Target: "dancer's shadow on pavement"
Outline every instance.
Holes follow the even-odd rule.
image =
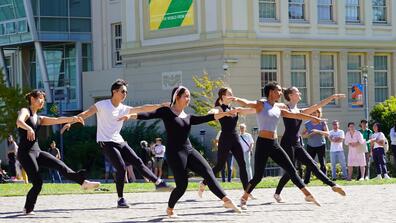
[[[52,217],[46,216],[40,216],[39,212],[40,213],[68,213],[72,211],[84,211],[109,210],[113,208],[69,208],[67,209],[47,209],[35,210],[36,215],[26,215],[21,212],[23,211],[13,212],[0,212],[0,219],[15,218],[71,218],[69,217],[64,217],[56,216]]]

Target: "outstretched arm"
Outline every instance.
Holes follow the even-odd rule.
[[[318,117],[302,113],[293,113],[287,110],[283,109],[281,109],[281,116],[288,118],[304,120],[311,120],[322,121],[322,119],[318,118]]]
[[[41,125],[52,125],[68,123],[74,123],[79,122],[83,124],[84,124],[84,119],[81,119],[83,118],[77,116],[67,117],[59,117],[55,118],[53,117],[41,116]]]
[[[246,99],[235,97],[228,97],[230,100],[235,102],[244,107],[246,107],[256,109],[256,111],[260,109],[260,104],[256,101],[251,101]]]
[[[158,104],[148,104],[140,106],[134,107],[130,107],[129,112],[129,114],[138,113],[146,112],[150,112],[155,110],[161,107],[169,107],[170,103],[168,102],[164,102],[166,103]]]
[[[303,109],[302,110],[303,113],[307,114],[311,114],[318,109],[328,104],[332,101],[336,99],[341,99],[346,97],[345,94],[334,94],[328,97],[329,98],[324,99],[318,103],[311,106],[307,108]]]
[[[257,114],[256,113],[256,109],[252,108],[246,108],[238,107],[240,108],[236,108],[236,109],[238,113],[238,114],[243,115]]]
[[[84,120],[90,117],[96,113],[97,111],[97,109],[95,105],[92,105],[90,108],[84,111],[77,115],[77,117],[82,118]],[[64,132],[69,130],[72,124],[77,123],[75,122],[70,122],[66,124],[65,124],[60,131],[61,134],[65,133]]]

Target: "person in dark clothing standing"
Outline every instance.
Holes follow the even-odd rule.
[[[211,191],[224,202],[224,207],[232,209],[238,213],[240,210],[225,193],[217,181],[208,163],[198,151],[193,148],[189,139],[188,139],[192,125],[196,125],[207,122],[220,119],[225,116],[231,116],[235,114],[233,111],[224,112],[220,112],[216,114],[211,114],[204,116],[189,115],[183,111],[189,105],[190,99],[190,93],[188,89],[182,86],[180,86],[173,89],[172,94],[171,107],[163,107],[148,113],[131,114],[123,116],[120,120],[126,121],[130,118],[142,120],[154,119],[158,118],[163,120],[167,135],[167,146],[166,155],[168,163],[174,175],[176,187],[171,194],[168,203],[168,207],[166,211],[167,215],[171,218],[177,216],[174,211],[174,206],[186,191],[188,183],[188,173],[187,168],[199,174],[206,180]]]
[[[8,175],[11,177],[15,177],[16,175],[16,167],[15,167],[17,151],[18,150],[18,146],[14,140],[13,136],[11,135],[9,135],[7,139],[7,144],[8,148],[7,153],[9,165],[8,171]]]
[[[71,180],[81,185],[82,189],[92,189],[96,188],[101,184],[98,182],[91,182],[85,179],[84,171],[75,172],[67,166],[60,160],[56,158],[47,152],[41,150],[38,143],[38,132],[41,125],[53,125],[71,122],[77,122],[84,123],[83,119],[75,116],[71,117],[60,117],[56,118],[43,116],[37,114],[37,111],[43,108],[45,100],[45,93],[40,90],[34,90],[27,94],[26,98],[29,103],[29,107],[20,109],[16,123],[18,130],[20,141],[17,157],[22,166],[26,171],[33,185],[27,195],[24,210],[24,214],[32,214],[38,195],[42,188],[43,181],[39,171],[40,167],[46,167],[55,169],[61,172],[62,175]]]
[[[54,183],[62,183],[62,181],[59,172],[55,169],[49,169],[50,178],[53,184]],[[61,160],[60,152],[58,148],[56,146],[56,142],[54,141],[52,141],[50,145],[50,147],[48,152],[56,158],[56,159]]]

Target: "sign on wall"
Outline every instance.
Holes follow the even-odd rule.
[[[182,71],[174,71],[172,72],[163,72],[162,75],[162,89],[165,90],[173,89],[175,87],[182,85]]]
[[[164,29],[181,27],[194,25],[194,7],[193,0],[149,0],[149,10],[150,30],[152,31]]]
[[[364,103],[363,102],[363,85],[361,84],[352,84],[352,96],[351,94],[352,102],[352,107],[363,107]]]

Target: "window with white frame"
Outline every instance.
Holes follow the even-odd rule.
[[[278,54],[263,54],[261,57],[261,92],[263,97],[264,95],[264,86],[269,83],[271,82],[278,81],[279,66],[278,65],[279,60],[278,58]]]
[[[122,58],[120,53],[122,42],[122,30],[121,23],[114,23],[116,24],[112,24],[112,54],[113,66],[118,66],[122,65]]]
[[[305,0],[289,0],[289,19],[292,20],[304,20],[305,18]]]
[[[375,92],[375,102],[378,103],[385,101],[388,97],[388,72],[389,56],[387,55],[375,55],[374,58],[374,72]]]
[[[387,9],[386,0],[374,0],[372,1],[373,13],[373,23],[386,23],[387,21]]]
[[[277,18],[277,0],[259,0],[259,20],[261,21],[276,20]]]
[[[348,103],[352,105],[352,84],[361,84],[362,82],[362,69],[363,59],[363,55],[359,54],[350,54],[348,55],[347,64],[347,74],[348,94]]]
[[[360,0],[346,0],[345,5],[345,19],[347,23],[360,23],[361,18],[360,17]]]
[[[292,54],[291,59],[291,85],[297,87],[301,93],[301,99],[302,97],[301,103],[303,104],[307,104],[307,99],[308,95],[307,88],[307,71],[308,73],[307,66],[307,55],[303,54]]]
[[[335,58],[334,54],[321,54],[320,57],[320,100],[322,100],[330,96],[335,93]],[[334,102],[333,100],[333,104],[335,104]]]
[[[334,10],[333,0],[318,0],[318,18],[319,22],[330,22],[334,21],[333,18],[333,8]]]

